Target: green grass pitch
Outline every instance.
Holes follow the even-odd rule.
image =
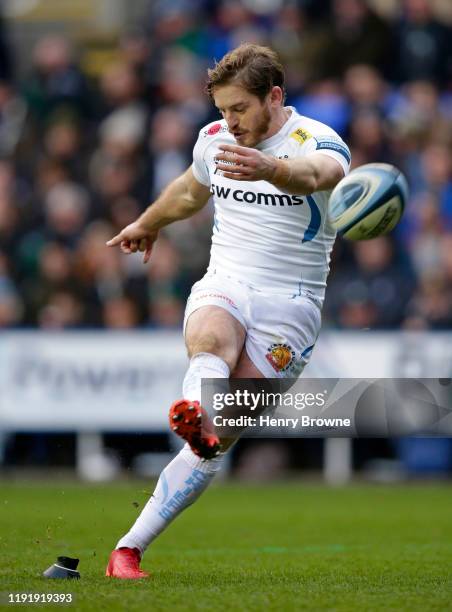
[[[448,484],[428,485],[417,484],[386,486],[356,485],[337,489],[294,481],[271,485],[217,484],[211,487],[198,502],[175,521],[147,552],[141,565],[152,572],[152,578],[146,581],[126,582],[104,578],[104,572],[110,549],[130,525],[148,497],[151,486],[141,481],[96,486],[62,481],[27,484],[4,481],[0,484],[0,588],[3,608],[38,609],[38,605],[18,606],[6,605],[7,593],[73,592],[76,603],[62,607],[77,610],[171,611],[176,610],[338,610],[342,611],[391,610],[452,610],[452,489]],[[61,554],[80,557],[81,581],[46,580],[39,575]]]

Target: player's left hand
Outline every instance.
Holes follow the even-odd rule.
[[[218,148],[222,151],[215,156],[216,163],[217,168],[222,171],[222,175],[226,178],[242,181],[250,181],[265,180],[270,181],[276,172],[277,158],[263,153],[257,149],[233,145],[221,144]]]

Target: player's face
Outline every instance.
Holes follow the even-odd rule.
[[[214,98],[215,104],[226,121],[230,132],[240,146],[253,147],[266,138],[271,126],[274,110],[277,106],[270,94],[262,101],[256,96],[247,92],[244,88],[237,85],[229,84],[214,88]]]

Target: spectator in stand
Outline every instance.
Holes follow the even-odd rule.
[[[14,165],[11,161],[5,159],[0,161],[0,249],[11,256],[17,250],[17,244],[21,237],[21,221],[20,217],[27,200],[28,194],[24,186],[20,184]]]
[[[120,61],[111,64],[107,66],[102,75],[100,82],[100,88],[102,99],[101,119],[105,119],[113,114],[123,111],[128,111],[133,112],[134,117],[142,131],[144,132],[148,118],[148,109],[145,101],[143,98],[143,86],[133,65]]]
[[[288,99],[292,99],[295,96],[299,95],[309,78],[308,53],[306,47],[306,38],[305,34],[308,27],[308,19],[301,6],[298,6],[294,3],[284,3],[275,14],[274,25],[269,35],[269,40],[270,46],[276,50],[285,68],[285,72],[286,78],[285,83]]]
[[[317,78],[341,78],[349,67],[359,63],[372,65],[386,74],[390,58],[390,52],[391,30],[390,25],[371,9],[370,3],[365,0],[332,0],[332,10],[329,15],[329,22],[326,27],[321,27],[320,31],[314,34],[322,37],[322,43],[319,47],[316,67]]]
[[[440,241],[445,231],[441,214],[438,197],[433,192],[424,192],[411,200],[410,210],[407,216],[406,224],[410,223],[411,227],[407,230],[405,234],[408,239],[407,243],[412,254],[413,265],[418,275],[421,276],[430,275],[437,271],[441,265],[441,252]]]
[[[399,83],[421,80],[433,81],[437,85],[446,86],[452,77],[452,28],[437,20],[433,13],[433,3],[429,0],[402,0],[401,5],[402,11],[398,22],[394,28],[392,58],[393,56],[393,65],[392,77]]]
[[[77,328],[83,325],[83,319],[84,305],[79,297],[75,293],[69,291],[58,291],[50,295],[47,301],[39,311],[37,316],[38,320],[38,327],[47,330],[60,330]]]
[[[67,246],[72,250],[75,250],[83,228],[89,218],[90,207],[89,196],[85,189],[76,183],[65,182],[53,187],[48,193],[45,199],[44,206],[44,225],[43,230],[47,240],[56,240]]]
[[[9,262],[7,256],[0,252],[0,328],[6,328],[15,327],[20,321],[22,314],[23,306],[22,301],[14,282],[9,267]]]
[[[450,329],[452,326],[452,294],[451,287],[444,275],[440,272],[420,276],[418,287],[412,299],[407,306],[407,316],[403,322],[403,327],[407,329],[421,330],[426,329]]]
[[[352,113],[362,109],[369,109],[384,112],[387,110],[389,89],[387,84],[383,80],[381,72],[373,66],[366,64],[355,64],[347,69],[345,73],[343,87]]]
[[[103,305],[102,315],[103,321],[103,326],[109,329],[123,330],[137,328],[140,324],[140,317],[138,308],[135,300],[127,296],[118,296],[105,301]]]
[[[108,300],[121,297],[125,294],[127,277],[124,273],[122,258],[106,253],[103,247],[112,227],[104,221],[95,221],[87,226],[80,237],[75,254],[75,272],[78,283],[82,289],[82,293],[90,315],[89,324],[102,326],[102,314],[103,304]]]
[[[265,37],[265,32],[262,25],[258,24],[252,11],[253,3],[245,3],[238,0],[221,0],[217,6],[214,19],[207,31],[207,36],[206,55],[208,59],[213,58],[220,58],[229,51],[244,41],[253,42],[257,44],[263,44]]]
[[[112,200],[108,210],[108,219],[114,228],[119,230],[130,223],[139,215],[141,208],[140,204],[137,199],[127,195],[123,196],[120,196]]]
[[[43,140],[44,156],[62,165],[72,180],[86,184],[87,180],[86,153],[83,146],[83,138],[81,128],[79,123],[74,117],[63,115],[59,116],[54,116],[45,129],[43,136]]]
[[[157,327],[178,327],[182,325],[185,303],[190,291],[189,281],[182,262],[174,246],[163,234],[155,245],[154,264],[147,269],[149,320],[150,324]]]
[[[0,80],[0,157],[6,157],[13,156],[24,134],[27,112],[27,106],[24,100],[17,92],[12,84],[5,80]]]
[[[193,132],[183,113],[172,107],[165,107],[156,113],[153,119],[150,135],[150,149],[151,157],[149,169],[153,178],[153,188],[148,199],[155,199],[160,192],[175,178],[180,175],[189,164],[191,154],[190,147]]]
[[[392,238],[385,235],[371,240],[353,243],[354,262],[336,274],[331,280],[325,304],[327,318],[331,319],[341,327],[351,328],[395,329],[403,322],[405,309],[415,289],[416,281],[410,261],[405,254],[399,251]]]
[[[46,242],[39,252],[38,259],[38,269],[37,274],[24,280],[21,285],[21,293],[24,297],[27,309],[25,315],[25,322],[30,325],[36,325],[38,321],[38,314],[51,298],[56,293],[76,290],[76,281],[73,266],[73,255],[68,248],[57,242]]]
[[[351,146],[352,156],[358,150],[360,154],[359,161],[354,160],[353,165],[355,167],[364,163],[371,163],[377,161],[385,160],[392,163],[391,152],[388,147],[385,122],[383,115],[377,110],[369,108],[362,108],[354,112],[349,128],[350,134],[349,141]]]
[[[155,98],[157,93],[153,85],[153,77],[151,69],[152,63],[152,49],[151,38],[142,27],[134,27],[123,32],[119,40],[120,50],[120,59],[133,70],[140,84],[143,98],[151,112],[153,111]]]
[[[24,84],[23,92],[35,124],[39,128],[48,117],[58,110],[64,109],[69,110],[79,117],[88,119],[91,113],[91,99],[86,80],[78,65],[75,61],[73,51],[67,39],[59,35],[48,35],[38,41],[33,52],[31,71]]]
[[[159,91],[161,104],[176,109],[184,115],[194,133],[211,118],[214,119],[217,115],[203,92],[204,74],[198,57],[186,50],[177,47],[165,50],[160,69],[161,78]]]

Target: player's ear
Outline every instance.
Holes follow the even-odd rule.
[[[270,93],[270,101],[274,106],[278,106],[282,104],[283,100],[283,92],[280,86],[273,86]]]

